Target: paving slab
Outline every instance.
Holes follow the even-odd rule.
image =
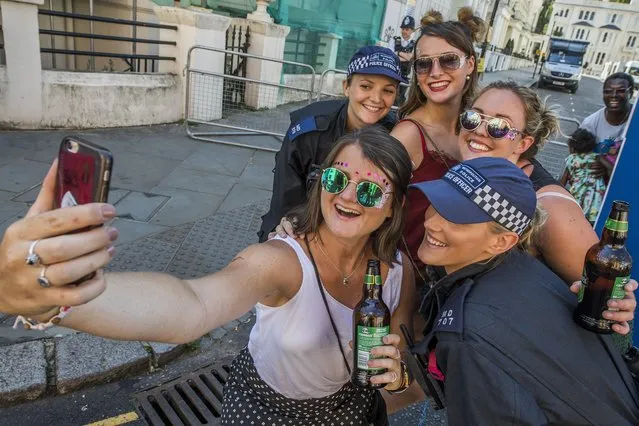
[[[27,208],[27,204],[20,202],[16,202],[8,200],[1,200],[2,196],[0,194],[0,223],[14,217],[15,215],[26,212]]]
[[[170,134],[158,134],[156,130],[143,134],[134,142],[129,144],[127,151],[143,154],[151,153],[155,156],[173,160],[183,160],[189,157],[201,144],[187,137],[183,128],[178,126],[174,126],[179,129],[179,133],[167,132]]]
[[[57,389],[59,393],[66,393],[76,389],[96,383],[102,383],[143,368],[148,365],[149,354],[138,341],[115,341],[81,333],[60,339],[56,342],[55,365],[56,365]]]
[[[170,197],[158,194],[134,191],[131,191],[121,199],[115,203],[118,217],[139,221],[148,222],[155,213],[161,209],[164,204],[168,201]]]
[[[148,192],[171,173],[182,162],[179,160],[173,160],[150,155],[124,151],[119,153],[113,152],[114,159],[111,185],[118,188]]]
[[[111,188],[109,189],[108,198],[108,202],[111,204],[115,204],[131,192],[130,190],[115,188]]]
[[[219,195],[176,188],[161,185],[153,188],[151,192],[164,195],[170,197],[168,200],[150,220],[151,223],[166,226],[176,226],[204,218],[216,212],[226,197],[226,194]]]
[[[50,164],[28,160],[21,158],[15,158],[10,162],[0,166],[0,190],[12,192],[20,192],[35,185],[39,184],[50,167]],[[3,156],[7,154],[3,152]]]
[[[231,176],[214,173],[208,171],[190,168],[185,166],[178,166],[167,176],[155,185],[187,190],[194,192],[200,192],[214,195],[225,196],[231,189],[238,179]]]
[[[140,238],[166,230],[167,227],[155,224],[118,218],[111,223],[111,225],[117,228],[119,232],[119,237],[115,244],[118,246],[132,242]]]
[[[33,203],[36,199],[38,195],[41,188],[41,182],[35,185],[20,193],[15,195],[12,200],[16,202],[27,203]]]
[[[198,170],[204,170],[212,173],[238,177],[240,176],[254,154],[254,150],[212,143],[200,143],[196,150],[190,156],[184,160],[183,165],[186,167]]]
[[[264,161],[260,162],[254,161],[253,157],[241,175],[239,180],[239,184],[271,191],[273,187],[273,180],[274,176],[273,172],[274,162],[274,154],[271,157],[271,162]]]
[[[45,358],[45,350],[43,341],[30,341],[32,342],[19,343],[8,346],[0,346],[0,405],[14,402],[19,399],[35,399],[43,395],[46,390],[47,384],[47,376],[46,372],[47,364]]]
[[[230,191],[222,204],[219,208],[218,212],[226,212],[231,211],[248,204],[258,202],[264,200],[270,200],[272,193],[270,190],[259,188],[241,183],[237,183]]]
[[[166,231],[161,232],[148,237],[149,239],[178,246],[180,246],[191,230],[193,226],[193,223],[187,223],[182,225],[176,226],[171,228]]]

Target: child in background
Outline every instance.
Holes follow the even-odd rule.
[[[573,133],[568,142],[570,153],[566,160],[566,167],[563,175],[561,179],[561,183],[575,198],[581,206],[588,221],[593,225],[602,203],[606,185],[603,177],[595,177],[591,170],[591,166],[600,161],[598,154],[593,152],[596,146],[596,140],[595,135],[584,129],[579,129]]]

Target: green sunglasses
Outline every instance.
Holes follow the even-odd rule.
[[[369,181],[363,180],[356,184],[356,195],[358,203],[365,208],[370,208],[374,207],[381,208],[390,192],[385,192],[379,184]],[[322,190],[332,194],[338,194],[344,191],[351,182],[356,183],[349,179],[345,172],[332,166],[323,170],[321,181]]]

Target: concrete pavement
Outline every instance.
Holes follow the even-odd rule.
[[[261,222],[260,217],[268,207],[272,184],[273,153],[195,141],[187,137],[183,126],[175,124],[157,126],[95,130],[9,131],[0,134],[0,236],[12,222],[23,217],[38,191],[41,180],[57,152],[59,142],[66,134],[76,134],[110,149],[115,156],[110,201],[117,207],[118,215],[112,224],[120,230],[116,256],[108,269],[113,271],[130,270],[166,272],[186,279],[213,272],[224,266],[239,250],[256,241],[256,232]],[[11,329],[13,318],[0,315],[0,404],[11,404],[21,400],[68,392],[86,385],[110,380],[165,363],[183,352],[185,347],[144,342],[119,342],[87,335],[59,327],[40,332]],[[532,69],[485,74],[483,84],[499,79],[512,79],[526,85],[533,84]],[[206,338],[223,345],[223,337],[242,322],[249,322],[253,315],[249,313],[242,318],[212,331]],[[269,136],[238,137],[233,138],[272,147],[275,139]],[[417,411],[403,413],[413,417]]]

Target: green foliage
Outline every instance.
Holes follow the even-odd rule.
[[[543,0],[542,7],[538,20],[535,27],[534,32],[538,34],[545,34],[549,22],[552,15],[553,8],[553,4],[554,0]]]

